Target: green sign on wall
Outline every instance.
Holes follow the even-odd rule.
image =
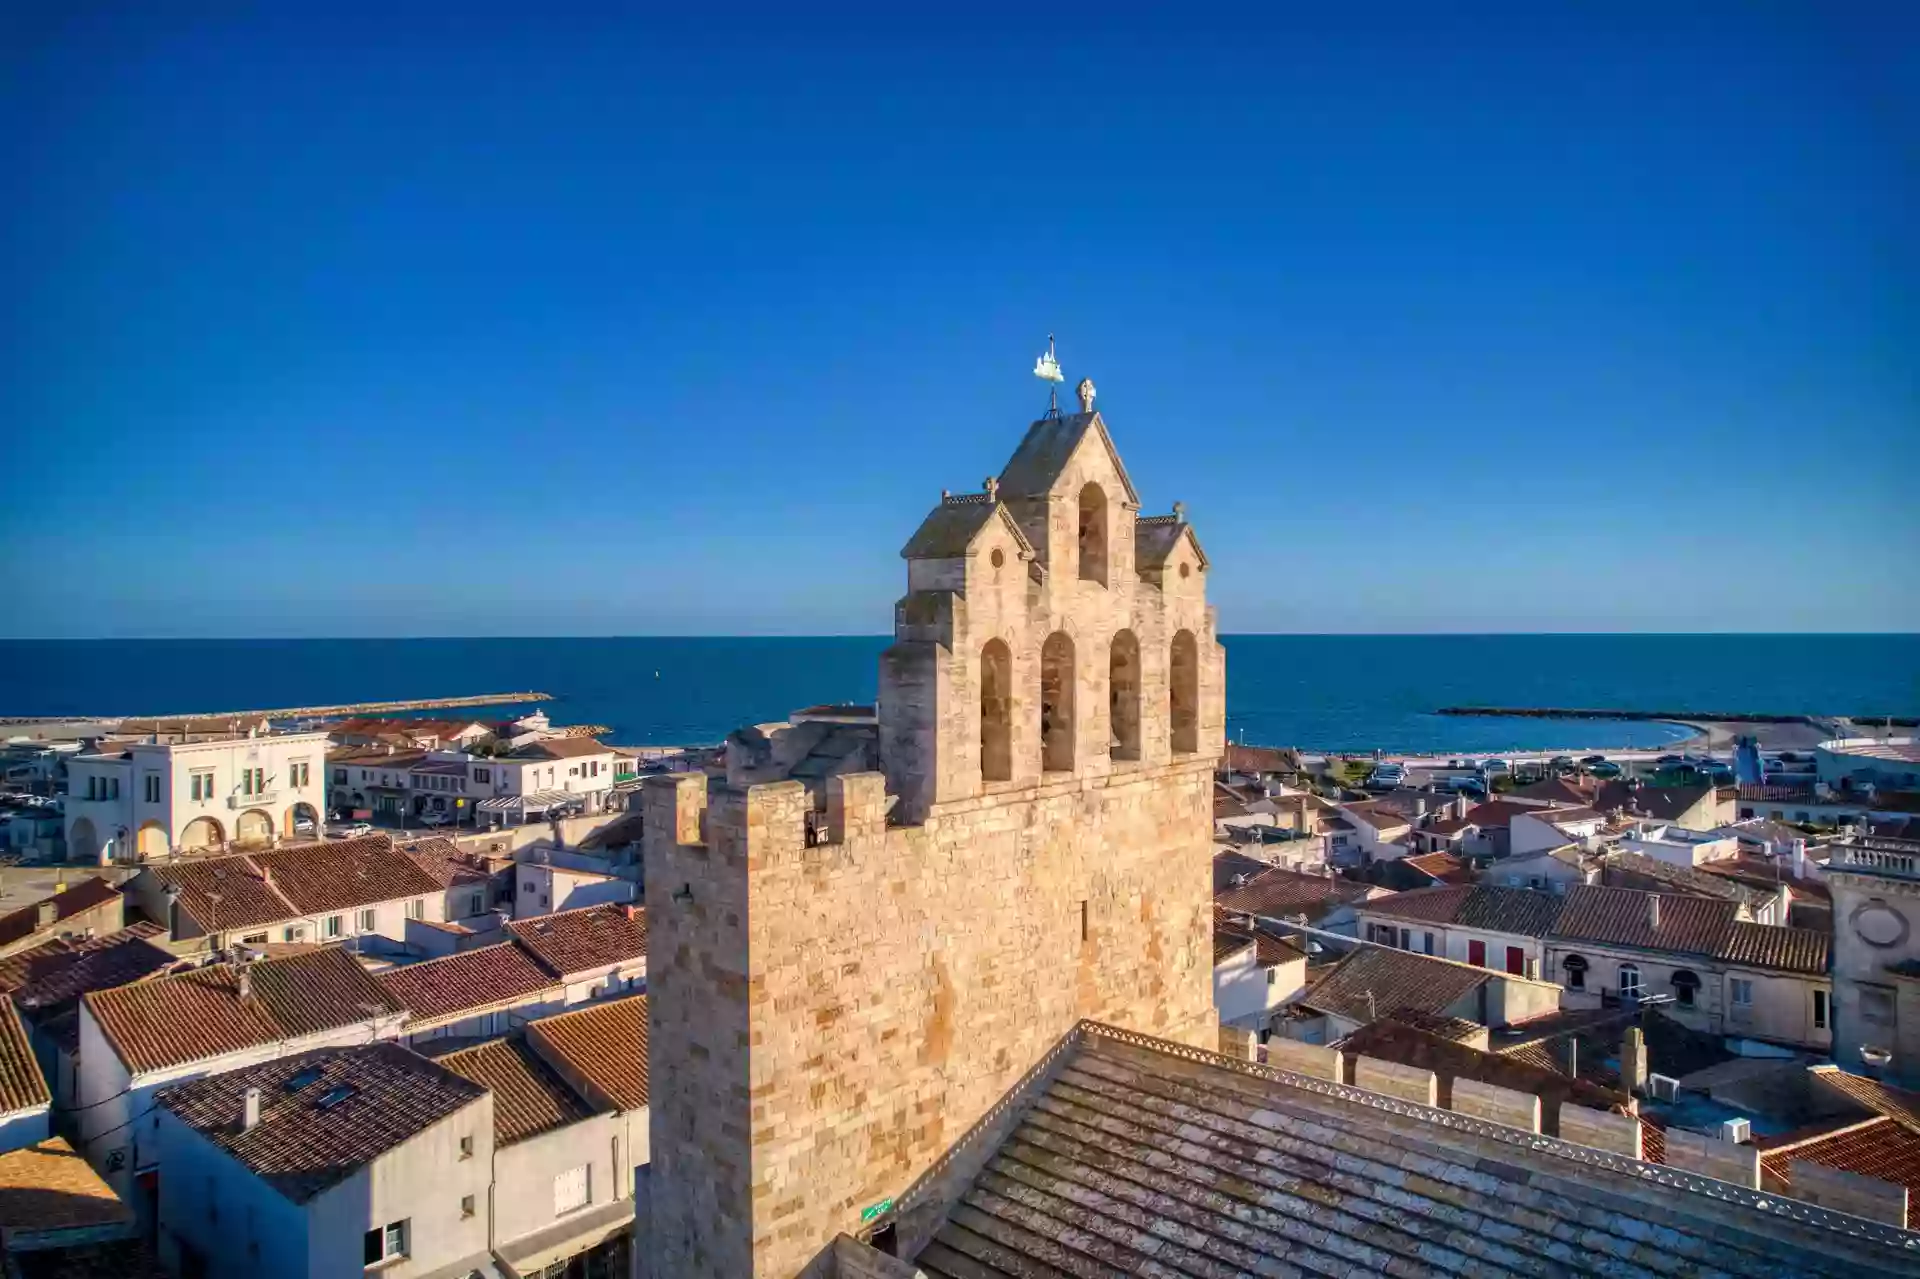
[[[864,1209],[861,1214],[861,1223],[865,1224],[874,1220],[891,1209],[894,1201],[890,1198],[886,1198]]]

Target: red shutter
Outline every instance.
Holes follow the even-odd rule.
[[[1468,950],[1468,960],[1470,964],[1484,967],[1486,963],[1486,947],[1484,942],[1479,940],[1470,940]]]
[[[1509,974],[1518,975],[1523,975],[1525,970],[1525,960],[1523,947],[1508,946],[1506,953],[1506,970]]]

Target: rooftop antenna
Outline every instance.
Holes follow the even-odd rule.
[[[1061,416],[1057,400],[1058,385],[1064,382],[1064,375],[1059,364],[1055,350],[1054,335],[1050,333],[1048,337],[1049,344],[1046,352],[1036,360],[1033,372],[1035,376],[1050,383],[1050,403],[1044,417],[1048,419],[1056,419]]]

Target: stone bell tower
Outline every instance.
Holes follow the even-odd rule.
[[[1209,562],[1182,513],[1141,518],[1139,497],[1083,382],[1080,412],[1033,422],[1005,468],[978,493],[943,495],[904,547],[909,582],[880,671],[879,771],[831,777],[824,826],[807,821],[814,802],[798,779],[730,788],[696,777],[650,779],[646,794],[653,1214],[643,1238],[655,1275],[790,1276],[814,1267],[834,1236],[913,1184],[1083,1017],[1212,1047],[1211,774],[1222,747],[1224,659],[1204,592]]]

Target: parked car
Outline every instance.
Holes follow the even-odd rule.
[[[333,831],[334,837],[342,839],[347,839],[364,837],[373,833],[373,828],[369,823],[356,821],[336,825]]]
[[[452,820],[449,815],[444,812],[431,810],[421,814],[419,819],[423,825],[430,827],[439,827],[449,824]]]
[[[1684,756],[1676,754],[1667,754],[1659,757],[1654,761],[1657,766],[1663,768],[1676,766],[1688,762]]]
[[[294,831],[297,835],[312,836],[316,833],[315,822],[310,818],[297,818],[294,823]]]
[[[1604,761],[1590,766],[1590,772],[1596,777],[1618,777],[1623,771],[1620,765],[1612,762]]]
[[[1579,762],[1585,766],[1591,767],[1609,762],[1604,754],[1592,754],[1581,758]]]
[[[1548,763],[1549,767],[1557,770],[1574,768],[1574,761],[1571,756],[1559,755],[1550,759]]]
[[[1511,773],[1511,767],[1505,759],[1489,758],[1480,765],[1480,771],[1486,774],[1493,775],[1498,774],[1502,775]]]

